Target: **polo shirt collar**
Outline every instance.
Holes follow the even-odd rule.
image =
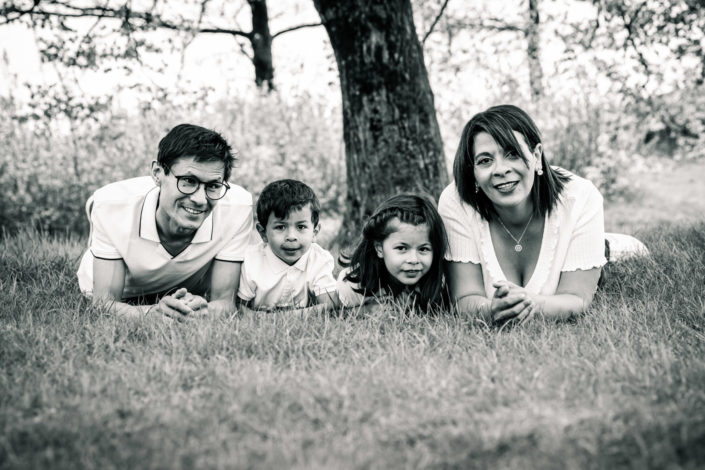
[[[266,258],[270,268],[276,274],[280,273],[290,268],[294,268],[302,272],[305,271],[311,249],[311,246],[294,265],[289,265],[283,261],[273,253],[270,246],[266,243],[265,250],[265,258]]]
[[[203,243],[208,242],[212,240],[213,224],[213,211],[212,209],[207,218],[203,222],[192,239],[191,243]]]
[[[140,237],[155,242],[160,243],[161,241],[159,237],[156,222],[156,213],[160,192],[157,186],[148,192],[145,196],[140,217],[139,232]],[[191,243],[202,243],[212,241],[213,225],[213,210],[211,212],[199,228],[192,239]]]
[[[159,243],[160,241],[158,234],[156,223],[156,212],[159,195],[159,188],[155,187],[148,192],[145,196],[140,217],[139,232],[140,237],[152,241]]]

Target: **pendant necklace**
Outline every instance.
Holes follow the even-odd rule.
[[[514,250],[517,252],[520,252],[524,249],[520,242],[527,230],[533,218],[533,212],[528,222],[518,239],[510,232],[504,224],[499,216],[497,218],[501,225],[510,236],[515,242]]]

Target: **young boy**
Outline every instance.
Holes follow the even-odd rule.
[[[319,230],[319,202],[312,189],[304,183],[289,178],[271,183],[264,188],[257,202],[256,212],[258,221],[256,227],[264,243],[252,247],[246,252],[242,267],[238,296],[248,307],[259,310],[302,308],[321,303],[326,309],[338,305],[336,281],[333,276],[334,262],[332,255],[313,241]]]

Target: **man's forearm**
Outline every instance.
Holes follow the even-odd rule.
[[[132,305],[116,300],[102,298],[100,299],[94,299],[91,303],[95,306],[107,306],[108,312],[117,314],[118,315],[126,317],[135,318],[145,315],[155,305]]]
[[[208,311],[209,315],[221,315],[230,314],[236,312],[237,308],[233,300],[227,299],[218,299],[208,302]]]

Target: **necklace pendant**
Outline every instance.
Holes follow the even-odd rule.
[[[514,248],[516,252],[521,252],[523,248],[521,244],[516,244]]]

